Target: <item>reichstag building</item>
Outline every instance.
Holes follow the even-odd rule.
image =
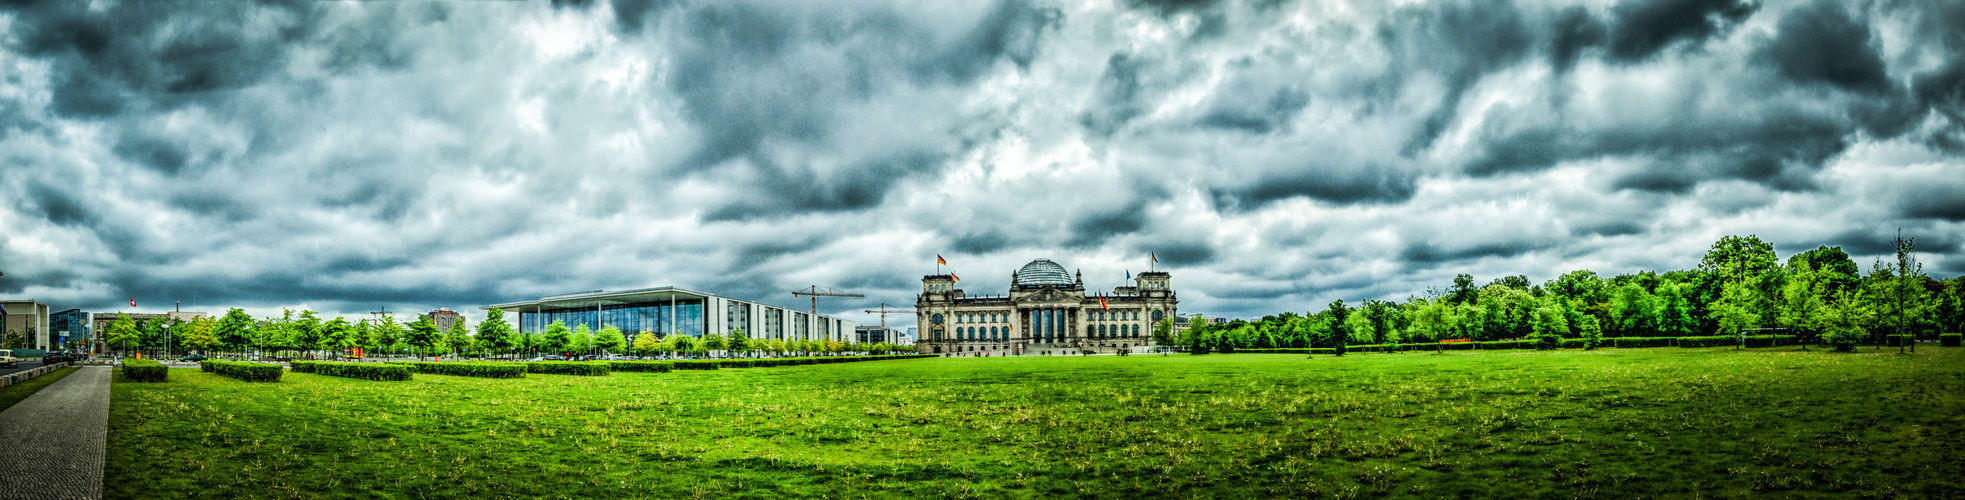
[[[1110,293],[1088,294],[1081,273],[1068,273],[1064,267],[1048,259],[1036,259],[1013,273],[1008,295],[970,297],[956,287],[953,275],[931,275],[923,277],[923,293],[918,297],[915,309],[922,329],[915,348],[921,353],[946,353],[992,355],[1110,353],[1125,351],[1139,352],[1153,346],[1151,330],[1161,319],[1175,317],[1177,304],[1168,272],[1143,272],[1136,275],[1134,286],[1115,287]]]

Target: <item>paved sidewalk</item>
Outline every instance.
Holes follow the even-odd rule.
[[[25,499],[101,499],[112,368],[105,366],[86,366],[0,413],[0,500]]]

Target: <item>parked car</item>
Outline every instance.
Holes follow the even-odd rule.
[[[13,350],[0,350],[0,366],[4,366],[10,368],[17,367],[20,359],[13,357]]]
[[[69,353],[56,351],[50,351],[43,356],[42,361],[44,365],[48,365],[56,363],[62,363],[72,361],[72,357]]]
[[[199,354],[191,354],[180,358],[179,357],[178,361],[186,361],[195,362],[202,361],[208,359],[205,355]]]

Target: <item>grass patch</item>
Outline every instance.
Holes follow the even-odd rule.
[[[71,366],[48,373],[19,384],[13,385],[0,389],[0,411],[4,411],[35,393],[79,369]]]
[[[615,373],[611,376],[496,379],[420,374],[412,381],[383,383],[293,373],[277,383],[245,383],[187,369],[173,374],[171,385],[115,384],[105,485],[108,497],[492,498],[861,497],[1316,497],[1842,497],[1871,495],[1937,498],[1965,496],[1965,361],[1965,349],[1929,349],[1916,354],[1803,352],[1789,349],[1678,348],[1583,351],[1473,351],[1325,356],[1244,355],[931,359],[732,370]]]

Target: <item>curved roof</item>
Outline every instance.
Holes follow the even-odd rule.
[[[1070,285],[1074,283],[1068,272],[1060,265],[1048,259],[1041,258],[1032,261],[1024,266],[1014,274],[1019,285]]]

